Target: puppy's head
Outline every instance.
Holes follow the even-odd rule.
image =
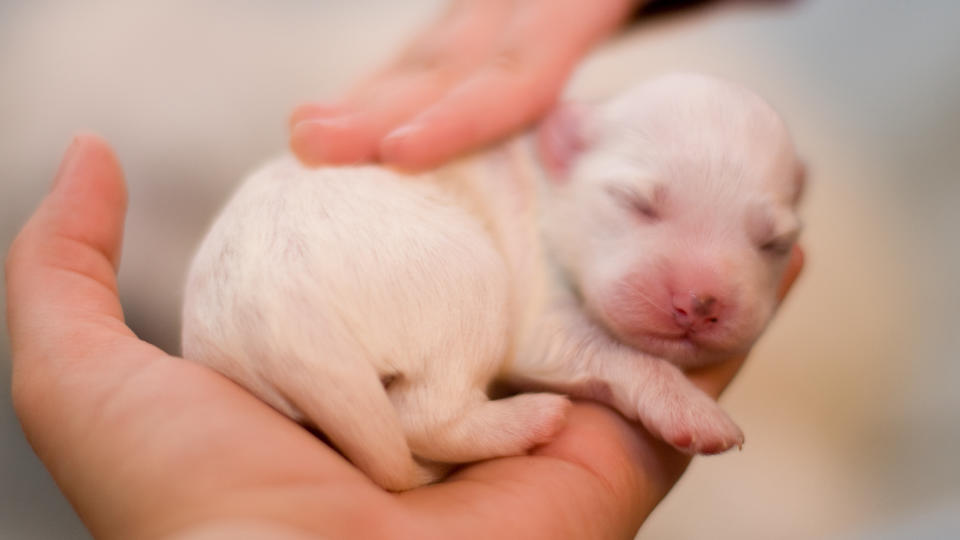
[[[748,350],[773,314],[777,290],[801,225],[795,209],[803,188],[803,169],[782,119],[760,97],[738,86],[701,75],[673,74],[643,84],[607,103],[593,107],[562,105],[540,126],[537,137],[540,155],[551,180],[545,188],[544,229],[551,255],[569,277],[586,310],[622,342],[685,366],[697,366]]]

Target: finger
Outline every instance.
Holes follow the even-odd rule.
[[[14,403],[28,436],[36,446],[43,447],[49,430],[61,428],[66,421],[47,422],[48,412],[62,405],[69,412],[71,398],[60,394],[50,383],[58,380],[75,370],[85,374],[94,371],[89,362],[111,347],[136,343],[132,332],[125,326],[116,288],[115,270],[119,260],[126,200],[123,176],[113,152],[103,140],[93,135],[78,135],[67,151],[52,188],[13,243],[6,261],[7,309],[13,356],[13,393]],[[114,372],[121,372],[124,366],[112,366]]]
[[[66,153],[52,189],[12,244],[6,262],[6,277],[8,296],[8,319],[15,358],[36,348],[58,347],[56,338],[75,330],[63,319],[78,313],[84,321],[129,334],[122,324],[122,311],[116,293],[115,269],[119,262],[126,198],[123,177],[115,156],[105,142],[93,135],[78,135]],[[21,367],[15,362],[15,370]]]
[[[307,165],[314,166],[325,164],[347,164],[373,160],[377,147],[384,135],[428,104],[436,100],[446,89],[448,76],[438,70],[405,73],[390,80],[386,80],[365,98],[370,101],[327,108],[323,116],[304,117],[307,113],[317,112],[318,107],[301,108],[294,115],[298,121],[291,131],[290,146],[297,157]]]
[[[421,112],[430,104],[438,100],[448,89],[481,64],[499,38],[506,18],[510,15],[510,2],[456,2],[434,23],[407,47],[391,65],[351,90],[344,101],[336,105],[310,104],[296,108],[291,118],[291,150],[307,165],[344,164],[373,160],[381,139],[400,124]]]
[[[340,105],[315,102],[298,105],[292,113],[288,121],[288,129],[292,130],[303,121],[335,117],[339,115],[346,114],[345,108]]]
[[[558,61],[527,57],[519,48],[500,52],[492,63],[452,90],[438,103],[388,134],[381,142],[378,150],[380,161],[406,169],[421,169],[431,167],[464,151],[481,146],[524,127],[543,114],[556,100],[572,64],[571,60]]]
[[[384,88],[394,87],[397,80],[433,72],[462,73],[479,64],[502,25],[500,20],[507,15],[501,2],[484,2],[477,3],[451,2],[446,11],[414,40],[385,68],[358,84],[347,93],[347,97],[338,104],[310,103],[296,107],[291,116],[289,126],[291,130],[304,121],[336,118],[356,113],[364,107],[385,100],[394,99]]]
[[[380,145],[379,156],[382,161],[407,169],[420,169],[433,166],[460,153],[489,143],[525,127],[544,114],[555,101],[574,65],[596,41],[610,32],[629,11],[633,3],[625,0],[609,0],[588,4],[575,0],[556,0],[548,2],[527,2],[513,5],[511,15],[496,45],[490,52],[485,63],[473,75],[454,87],[441,101],[387,135]]]
[[[599,405],[583,403],[572,407],[567,427],[556,440],[527,456],[494,460],[472,466],[458,473],[442,484],[403,494],[401,500],[414,513],[420,513],[448,537],[477,537],[493,523],[510,538],[630,538],[686,466],[687,459],[629,424],[613,411]]]

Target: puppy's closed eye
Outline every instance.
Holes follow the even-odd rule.
[[[633,188],[617,185],[610,185],[605,188],[608,194],[613,198],[615,202],[633,213],[647,222],[658,221],[661,217],[660,212],[655,202],[655,197],[650,197],[638,190]]]
[[[789,254],[797,240],[799,235],[799,229],[795,229],[776,236],[764,242],[760,246],[760,250],[764,253],[771,256],[780,257]]]

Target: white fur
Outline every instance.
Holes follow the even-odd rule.
[[[218,369],[291,418],[320,428],[352,462],[384,488],[401,491],[437,479],[446,464],[520,454],[551,439],[562,427],[569,401],[556,393],[531,393],[490,401],[485,390],[497,378],[517,385],[602,400],[675,446],[689,452],[719,452],[743,441],[742,433],[713,400],[695,388],[678,367],[716,361],[748,349],[772,314],[786,258],[759,250],[770,237],[796,227],[793,146],[780,120],[759,98],[738,87],[697,75],[671,75],[652,81],[586,113],[581,130],[587,147],[562,179],[544,172],[526,137],[423,176],[412,177],[373,166],[308,170],[286,157],[250,176],[221,214],[199,250],[189,274],[184,311],[183,356]],[[724,318],[678,338],[660,335],[678,331],[671,320],[687,296],[708,289],[720,298]],[[667,186],[660,219],[646,221],[618,199],[616,186],[645,193],[657,182]]]

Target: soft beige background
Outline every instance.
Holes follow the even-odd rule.
[[[960,192],[960,4],[949,0],[806,0],[784,7],[755,7],[732,3],[636,25],[585,63],[571,84],[571,96],[599,96],[664,69],[704,70],[741,81],[765,94],[786,116],[809,163],[813,182],[806,202],[808,267],[803,279],[724,402],[748,435],[743,452],[697,461],[640,534],[641,538],[799,539],[814,538],[960,538],[960,406],[958,348]],[[5,248],[41,196],[74,129],[94,129],[114,142],[129,176],[131,201],[120,282],[129,322],[141,337],[176,352],[180,286],[190,252],[217,208],[242,173],[285,147],[285,115],[300,99],[330,97],[382,59],[443,4],[443,0],[337,2],[317,0],[32,1],[0,1],[0,247]],[[23,439],[7,398],[9,355],[5,335],[0,338],[0,538],[83,538],[88,536]]]

